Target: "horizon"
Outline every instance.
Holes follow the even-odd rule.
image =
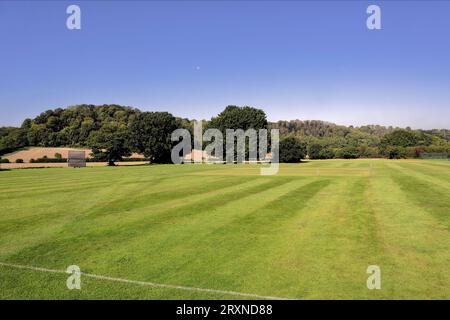
[[[370,123],[358,125],[348,124],[343,124],[330,121],[323,119],[302,119],[298,118],[292,119],[286,119],[272,120],[267,118],[268,123],[276,123],[282,121],[319,121],[332,124],[339,126],[351,127],[358,128],[366,126],[380,126],[388,128],[410,128],[413,130],[450,130],[450,128],[431,128],[429,129],[412,127],[408,126],[385,125],[376,123]],[[64,109],[73,108],[82,105],[92,105],[96,107],[99,107],[103,105],[116,105],[128,108],[137,109],[142,112],[169,112],[165,110],[154,109],[156,110],[143,110],[137,106],[133,106],[121,105],[116,103],[106,104],[96,104],[82,103],[82,104],[63,107],[48,108],[33,116],[24,118],[18,125],[12,125],[0,126],[1,127],[20,127],[22,122],[26,119],[33,119],[40,114],[45,112],[49,110]],[[190,117],[182,117],[176,114],[171,114],[175,117],[186,119],[193,121],[209,121],[218,115],[214,115],[211,117],[206,119],[204,118],[199,119]],[[254,107],[260,109],[266,113],[264,109],[253,106],[248,107]],[[220,113],[228,106],[224,106],[222,110],[218,112]],[[248,105],[238,106],[241,107]]]
[[[446,13],[450,11],[450,2],[376,1],[382,11],[382,30],[367,30],[366,25],[368,1],[330,2],[208,2],[198,1],[178,2],[96,2],[73,1],[37,2],[0,2],[0,37],[6,49],[0,52],[0,126],[19,126],[25,118],[33,118],[45,110],[85,103],[131,105],[145,111],[167,111],[178,117],[193,119],[209,119],[220,113],[226,105],[248,105],[265,110],[269,122],[315,119],[346,126],[376,125],[418,129],[450,129],[450,63],[450,44],[446,40],[450,24]],[[79,4],[82,14],[82,30],[67,30],[65,23],[67,18],[66,9],[69,4]]]

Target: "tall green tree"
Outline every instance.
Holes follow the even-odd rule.
[[[177,129],[179,123],[172,114],[165,112],[145,112],[138,115],[135,120],[131,123],[129,130],[130,134],[129,139],[129,143],[134,151],[141,153],[153,163],[171,163],[171,151],[173,144],[171,140],[171,135],[173,131]]]
[[[226,130],[230,129],[234,130],[241,129],[245,131],[249,129],[254,129],[257,131],[261,129],[267,129],[268,124],[265,112],[263,110],[248,106],[241,107],[232,105],[229,105],[216,117],[212,118],[206,127],[217,129],[222,132],[224,145],[222,150],[226,150]],[[245,149],[245,158],[249,159],[249,146],[246,142]],[[237,159],[237,141],[235,141],[234,154],[234,158]],[[270,147],[270,134],[268,137],[268,143]]]
[[[243,129],[244,131],[251,128],[256,130],[268,128],[267,127],[268,124],[265,112],[263,110],[247,106],[241,107],[230,105],[225,108],[217,117],[212,118],[208,126],[211,128],[215,128],[221,130],[225,134],[225,129]]]
[[[128,132],[126,129],[118,127],[119,126],[111,124],[104,127],[98,131],[92,133],[89,138],[89,145],[92,150],[92,156],[96,159],[102,161],[107,161],[109,166],[114,166],[116,161],[122,161],[123,157],[127,157],[131,155],[131,149],[128,144]]]

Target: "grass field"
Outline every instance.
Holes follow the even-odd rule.
[[[389,299],[450,298],[450,162],[417,160],[331,160],[282,165],[277,176],[260,176],[258,167],[249,165],[157,165],[153,166],[71,169],[63,168],[0,171],[0,262],[62,270],[73,264],[80,266],[82,272],[133,280],[298,299]],[[18,269],[2,265],[0,269],[0,298],[53,298],[224,299],[238,299],[243,297],[232,295],[147,286],[82,277],[82,290],[68,290],[66,284],[67,274]],[[366,286],[368,264],[381,267],[381,290],[368,290]]]

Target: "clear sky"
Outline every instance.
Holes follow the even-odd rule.
[[[134,1],[15,1],[0,1],[0,125],[19,125],[25,117],[33,117],[48,109],[84,103],[98,104],[113,103],[132,106],[149,111],[168,111],[178,116],[209,119],[230,104],[255,106],[266,110],[269,120],[302,119],[318,119],[349,125],[376,124],[425,128],[450,128],[450,1],[284,1]],[[378,4],[382,11],[382,30],[368,30],[366,26],[368,4]],[[68,4],[78,4],[81,9],[81,30],[67,30],[66,25]]]

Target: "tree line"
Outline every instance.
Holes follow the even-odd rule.
[[[33,119],[25,119],[20,127],[0,127],[0,156],[28,146],[57,147],[79,147],[92,149],[94,158],[111,164],[131,155],[132,151],[142,154],[153,163],[171,163],[170,153],[173,143],[169,137],[176,128],[184,128],[193,133],[193,120],[176,117],[167,112],[143,112],[138,109],[116,105],[79,105],[63,109],[59,108],[45,111]],[[379,157],[397,158],[416,157],[425,152],[434,153],[450,153],[450,130],[413,130],[409,128],[397,128],[374,125],[357,127],[338,125],[322,121],[303,121],[299,120],[268,122],[264,110],[251,107],[228,106],[219,114],[206,122],[203,129],[214,128],[224,131],[227,129],[280,129],[280,162],[296,162],[307,157],[315,159]]]
[[[307,147],[307,153],[310,159],[355,158],[415,158],[424,153],[439,153],[446,154],[450,153],[450,130],[446,129],[422,130],[414,130],[410,128],[387,127],[378,125],[369,125],[358,127],[337,125],[332,123],[321,121],[307,121],[294,120],[290,121],[280,121],[270,125],[274,128],[279,128],[281,137],[293,137],[305,143]]]

